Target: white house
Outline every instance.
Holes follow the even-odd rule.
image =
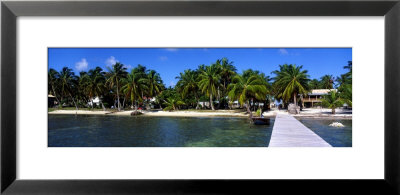
[[[99,97],[95,97],[94,99],[93,97],[93,102],[91,98],[90,101],[88,103],[89,106],[92,106],[92,101],[95,107],[96,106],[100,106],[100,98]]]

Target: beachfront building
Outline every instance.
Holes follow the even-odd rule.
[[[320,106],[322,101],[323,96],[326,95],[331,91],[337,91],[337,89],[313,89],[309,94],[308,92],[307,96],[303,97],[303,106],[307,108],[318,106]]]
[[[156,102],[156,98],[154,97],[148,97],[144,96],[143,99],[143,100],[145,103],[145,108],[148,109],[154,109],[155,107],[156,106],[157,106]]]
[[[232,107],[233,108],[240,108],[240,104],[238,100],[234,101],[233,100]]]
[[[58,103],[56,100],[55,96],[54,96],[50,94],[48,94],[48,107],[51,108],[59,104]]]
[[[100,98],[99,97],[95,97],[94,99],[93,97],[93,101],[92,98],[88,103],[89,106],[92,106],[92,102],[93,102],[93,105],[96,106],[100,106]]]

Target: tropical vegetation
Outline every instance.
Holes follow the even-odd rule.
[[[333,90],[329,92],[327,96],[326,94],[325,96],[322,100],[322,105],[328,108],[332,109],[332,114],[335,114],[335,109],[342,106],[343,105],[343,101],[340,96],[339,93]]]
[[[272,72],[272,78],[257,70],[249,69],[239,72],[232,61],[226,58],[221,58],[208,65],[201,64],[195,69],[187,69],[177,74],[176,79],[178,80],[175,86],[166,87],[159,73],[140,64],[128,71],[127,67],[119,61],[105,70],[99,67],[81,72],[77,76],[69,67],[64,67],[60,71],[50,68],[48,72],[48,93],[52,95],[58,103],[57,108],[72,107],[76,109],[100,109],[133,110],[155,108],[171,111],[182,109],[234,109],[234,104],[251,116],[253,111],[261,112],[268,109],[268,105],[272,102],[281,102],[285,109],[291,102],[297,106],[313,89],[333,89],[323,100],[323,106],[332,109],[333,114],[336,107],[342,107],[344,103],[351,108],[352,104],[352,64],[351,60],[344,67],[348,72],[337,77],[328,74],[318,78],[311,79],[309,73],[301,65],[291,64],[279,65],[278,69]],[[93,100],[99,98],[99,102],[96,106]]]

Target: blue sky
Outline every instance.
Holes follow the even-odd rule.
[[[232,61],[240,73],[244,70],[249,68],[263,72],[267,75],[273,76],[271,72],[278,69],[279,65],[287,63],[290,64],[303,65],[303,68],[309,71],[310,78],[319,78],[326,74],[330,74],[336,77],[346,72],[343,68],[348,62],[352,60],[352,48],[48,48],[48,66],[58,71],[66,66],[73,69],[77,75],[81,71],[85,71],[99,66],[105,70],[115,62],[119,62],[125,65],[129,70],[139,64],[146,66],[149,69],[153,69],[159,72],[166,86],[176,85],[177,80],[174,78],[186,69],[195,69],[202,64],[209,65],[213,63],[218,59],[225,57]]]

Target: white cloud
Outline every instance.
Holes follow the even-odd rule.
[[[173,81],[171,81],[170,84],[171,87],[175,87],[175,82]]]
[[[86,59],[84,58],[82,58],[81,61],[75,63],[75,68],[79,71],[83,71],[88,69],[88,63]]]
[[[285,49],[282,48],[277,51],[282,55],[287,55],[290,53]]]
[[[118,62],[120,62],[113,56],[109,56],[111,57],[107,58],[106,62],[105,60],[106,66],[112,67],[111,66],[113,65]]]
[[[167,48],[166,51],[174,52],[179,50],[176,48]]]
[[[133,68],[132,67],[132,66],[128,64],[129,65],[124,65],[125,69],[126,67],[128,71]]]
[[[168,60],[168,57],[164,56],[160,56],[159,58],[161,61],[165,61]]]

